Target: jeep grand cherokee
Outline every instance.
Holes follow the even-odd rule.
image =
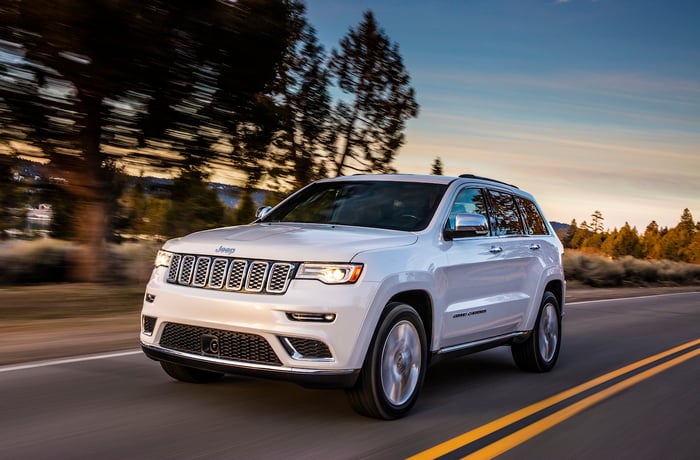
[[[143,301],[141,341],[144,353],[161,364],[166,373],[177,380],[201,383],[214,381],[228,373],[287,379],[306,385],[345,388],[351,406],[361,414],[390,420],[405,415],[416,402],[428,365],[446,357],[503,345],[510,346],[516,366],[529,371],[546,372],[555,366],[560,348],[565,285],[562,263],[562,246],[532,196],[512,185],[474,176],[365,175],[320,180],[296,192],[273,209],[261,208],[253,224],[203,231],[166,242],[159,253]]]

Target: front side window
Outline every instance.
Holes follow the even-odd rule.
[[[357,226],[412,231],[419,231],[425,229],[432,218],[447,187],[443,184],[389,181],[346,181],[342,182],[321,182],[310,185],[276,208],[263,218],[261,222],[282,222],[315,223]]]
[[[448,221],[445,227],[449,230],[455,230],[455,218],[457,214],[480,214],[488,218],[485,200],[482,189],[476,188],[467,188],[460,191],[452,205]]]
[[[489,190],[489,194],[492,210],[490,222],[492,229],[492,235],[498,236],[519,235],[525,234],[524,232],[514,198],[511,194],[493,190]]]

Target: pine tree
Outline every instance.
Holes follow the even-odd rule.
[[[590,228],[594,233],[603,232],[603,223],[604,219],[601,212],[599,210],[595,210],[591,216],[592,220],[591,221]]]
[[[217,193],[208,186],[208,176],[197,169],[183,173],[173,181],[172,192],[172,205],[168,210],[166,217],[166,236],[178,236],[210,228],[221,226],[224,222],[224,206],[219,199]]]
[[[441,159],[438,155],[435,159],[431,166],[431,174],[434,175],[443,175],[443,164]]]
[[[574,236],[578,230],[576,219],[572,219],[571,223],[569,225],[563,238],[563,243],[565,248],[572,248],[571,243]]]
[[[242,193],[241,198],[236,209],[234,221],[236,225],[248,224],[255,220],[256,207],[252,195],[252,191],[249,189],[244,189]]]
[[[660,256],[664,259],[689,262],[695,258],[689,249],[697,232],[695,223],[689,209],[685,208],[683,212],[679,224],[675,227],[670,229],[662,235],[660,243]]]
[[[257,0],[177,2],[138,0],[5,0],[0,8],[0,41],[14,47],[18,58],[0,61],[0,135],[4,141],[10,137],[39,148],[43,157],[50,159],[56,175],[67,179],[63,195],[69,195],[75,230],[73,234],[82,249],[70,266],[74,280],[95,281],[107,274],[106,241],[110,233],[116,168],[109,166],[117,146],[129,152],[118,160],[153,167],[184,163],[183,171],[189,173],[221,160],[236,161],[251,182],[260,176],[259,158],[266,153],[277,121],[269,99],[260,94],[273,77],[286,43],[287,2],[283,0]]]
[[[330,113],[329,76],[325,64],[325,54],[323,48],[318,42],[315,31],[306,21],[304,4],[297,1],[291,1],[290,39],[285,57],[278,69],[273,91],[281,101],[279,110],[280,118],[280,129],[275,138],[275,148],[279,152],[276,156],[278,160],[269,172],[273,179],[289,182],[292,188],[296,189],[326,175],[327,171],[324,164],[327,159],[323,152],[328,150],[330,138]]]
[[[410,85],[410,80],[397,45],[392,43],[376,21],[372,11],[365,11],[363,20],[356,29],[350,29],[347,35],[340,41],[340,50],[332,50],[329,69],[338,86],[348,99],[339,101],[334,110],[333,131],[337,137],[330,144],[338,146],[333,159],[337,176],[342,175],[348,170],[364,172],[393,172],[392,163],[398,150],[404,142],[404,131],[406,119],[417,116],[418,110],[414,89]]]
[[[647,259],[659,259],[661,256],[661,248],[660,244],[661,238],[659,227],[656,221],[654,219],[646,228],[641,240],[642,256]]]
[[[630,227],[629,223],[625,222],[625,225],[617,233],[613,239],[612,248],[608,253],[611,257],[618,258],[624,256],[630,256],[638,258],[641,256],[641,245],[638,233],[636,229]]]

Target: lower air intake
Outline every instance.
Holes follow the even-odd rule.
[[[218,357],[224,359],[261,364],[281,366],[281,362],[265,338],[258,335],[173,323],[166,323],[160,341],[160,346],[170,349],[193,354],[212,356],[203,352],[203,337],[206,336],[210,341],[213,336],[218,340]]]

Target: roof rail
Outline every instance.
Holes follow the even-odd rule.
[[[458,177],[462,178],[475,179],[484,180],[492,182],[498,183],[509,186],[518,189],[520,188],[516,186],[502,181],[501,181],[481,176],[479,176],[471,174],[462,174]]]

